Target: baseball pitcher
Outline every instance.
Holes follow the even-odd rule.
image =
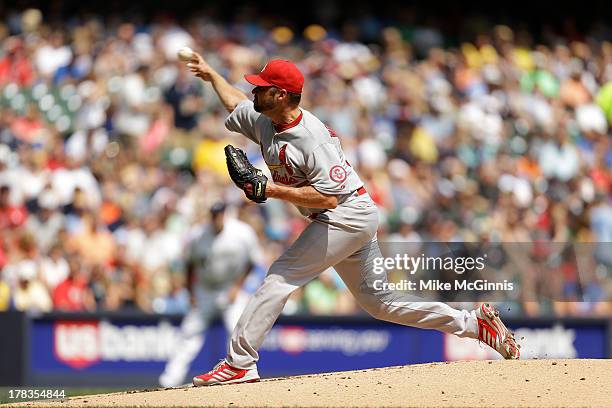
[[[229,174],[233,181],[251,200],[260,203],[269,198],[281,199],[296,205],[300,212],[312,221],[290,248],[272,264],[262,284],[249,301],[232,334],[227,356],[209,372],[193,378],[193,385],[199,386],[223,383],[251,382],[259,380],[257,369],[258,351],[265,337],[277,319],[291,293],[330,267],[334,267],[362,308],[376,318],[404,325],[437,330],[486,342],[506,359],[519,359],[519,347],[494,308],[486,304],[473,311],[457,310],[443,303],[427,302],[403,293],[374,289],[374,281],[387,278],[373,273],[372,260],[382,256],[377,241],[378,211],[354,168],[345,159],[338,137],[311,113],[299,106],[304,80],[302,73],[291,61],[271,60],[259,74],[244,76],[254,86],[252,103],[240,89],[232,86],[198,54],[194,54],[187,66],[198,77],[211,84],[229,114],[225,122],[227,129],[240,133],[259,145],[265,161],[272,175],[272,181],[251,165],[242,151],[228,145],[225,150]]]

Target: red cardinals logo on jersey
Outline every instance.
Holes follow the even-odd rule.
[[[279,160],[279,164],[266,164],[272,173],[273,181],[276,182],[287,185],[293,185],[299,181],[293,177],[294,173],[294,170],[288,161],[286,150],[288,145],[286,144],[280,148],[278,155]],[[285,169],[285,174],[280,174],[278,170]]]
[[[286,144],[280,148],[279,153],[279,158],[280,164],[284,167],[286,171],[289,175],[293,175],[294,172],[292,168],[288,163],[287,161],[286,150],[288,145]]]
[[[286,144],[280,148],[278,155],[279,159],[279,164],[268,164],[269,169],[272,171],[279,170],[284,168],[287,174],[290,176],[294,174],[294,171],[290,164],[288,163],[286,150],[288,145]]]

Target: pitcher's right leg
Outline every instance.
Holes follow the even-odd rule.
[[[250,299],[240,317],[232,333],[227,358],[221,362],[209,372],[193,378],[193,383],[197,386],[255,381],[259,380],[256,363],[259,357],[258,350],[267,334],[282,311],[287,300],[291,293],[300,286],[296,283],[289,283],[285,277],[276,272],[280,264],[284,264],[282,256],[271,267],[268,275],[260,287]]]
[[[250,299],[235,328],[232,335],[227,357],[224,363],[208,373],[194,378],[194,385],[208,385],[220,383],[237,382],[245,377],[233,379],[239,376],[250,376],[255,379],[256,362],[259,358],[258,351],[265,337],[275,323],[291,293],[317,276],[325,270],[353,253],[371,238],[371,231],[365,230],[346,231],[336,226],[316,221],[311,223],[289,249],[273,263],[261,286]]]

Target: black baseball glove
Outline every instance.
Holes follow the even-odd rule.
[[[226,161],[230,177],[237,186],[244,191],[247,197],[251,200],[258,203],[262,203],[266,201],[265,193],[268,178],[264,175],[262,171],[252,166],[243,150],[228,144],[225,148]],[[248,184],[252,185],[252,193],[244,187]]]

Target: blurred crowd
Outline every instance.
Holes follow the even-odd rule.
[[[511,299],[514,313],[572,315],[611,315],[612,248],[601,243],[612,242],[612,143],[612,47],[604,32],[588,32],[571,37],[548,31],[536,42],[527,31],[504,25],[486,27],[458,46],[450,45],[437,25],[384,24],[376,19],[363,19],[335,29],[314,24],[299,31],[288,26],[269,27],[265,20],[244,18],[224,24],[202,13],[180,22],[163,15],[141,24],[122,21],[121,16],[69,18],[61,25],[49,24],[40,9],[10,10],[0,29],[0,310],[52,311],[137,310],[160,313],[183,313],[189,306],[185,288],[184,251],[191,228],[208,222],[208,208],[220,198],[230,205],[230,214],[249,223],[258,233],[268,266],[297,236],[307,223],[290,205],[271,199],[264,205],[249,204],[227,176],[223,148],[228,143],[243,147],[257,167],[265,168],[257,146],[222,126],[226,114],[210,87],[193,77],[175,55],[185,45],[197,50],[232,83],[250,94],[242,75],[260,70],[269,58],[280,57],[295,60],[307,78],[301,104],[338,133],[349,162],[355,166],[381,211],[380,241],[523,243],[515,261],[522,266],[510,278],[530,294]],[[331,270],[292,295],[285,313],[352,314],[361,312],[337,275]],[[578,267],[570,251],[545,251],[551,244],[592,245],[587,266]]]

